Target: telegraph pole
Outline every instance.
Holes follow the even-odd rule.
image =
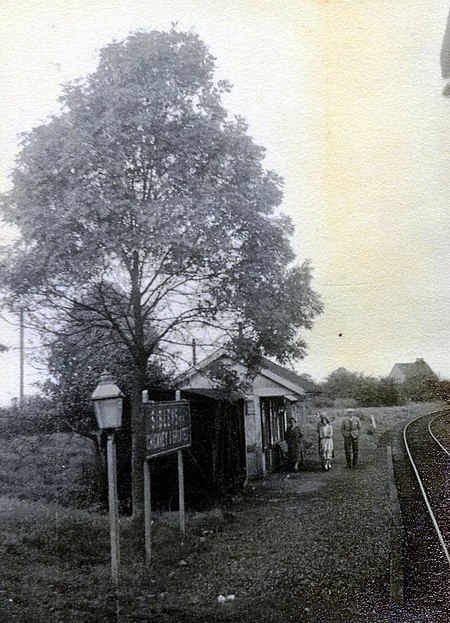
[[[24,398],[24,311],[21,307],[20,314],[20,374],[19,400],[19,406],[23,406]]]
[[[194,337],[192,340],[192,363],[193,367],[195,367],[197,363],[197,354],[196,341]]]

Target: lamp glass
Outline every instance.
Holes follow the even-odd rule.
[[[122,404],[123,400],[122,397],[114,397],[116,398],[97,399],[94,404],[95,413],[98,425],[100,429],[111,429],[120,428],[122,425]]]

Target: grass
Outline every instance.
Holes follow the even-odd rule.
[[[127,614],[120,616],[120,621],[141,621],[151,611],[156,613],[169,609],[164,598],[172,569],[179,569],[183,557],[209,549],[202,532],[217,533],[221,528],[220,513],[201,514],[191,520],[186,537],[182,541],[175,521],[162,522],[156,515],[153,527],[154,557],[151,572],[146,568],[143,558],[143,528],[125,516],[120,519],[121,554],[120,589],[116,590],[110,580],[110,549],[108,516],[97,512],[93,508],[82,510],[86,497],[86,475],[92,467],[93,457],[90,441],[77,436],[62,433],[53,435],[8,437],[0,439],[0,564],[2,571],[0,590],[0,622],[37,623],[96,623],[116,621],[118,607]]]
[[[0,621],[24,623],[98,623],[116,621],[118,606],[127,616],[120,615],[120,621],[142,621],[145,612],[157,612],[164,608],[164,594],[171,569],[191,551],[205,550],[206,545],[199,536],[202,530],[194,521],[182,545],[176,525],[162,523],[156,518],[153,528],[155,554],[151,573],[146,569],[143,559],[143,529],[132,522],[130,518],[122,517],[120,522],[121,548],[121,578],[119,592],[110,582],[110,549],[108,516],[85,506],[90,482],[85,480],[93,465],[93,451],[89,440],[74,435],[62,434],[0,438],[0,565],[2,570],[0,589]],[[211,515],[206,524],[210,526],[219,522]]]
[[[0,620],[4,623],[11,621],[42,623],[52,621],[94,623],[116,620],[117,599],[130,616],[139,616],[141,599],[148,598],[149,588],[156,595],[164,591],[164,585],[149,578],[142,560],[142,551],[139,536],[141,530],[128,519],[121,521],[121,545],[122,557],[120,591],[116,592],[110,581],[109,557],[110,553],[108,520],[106,516],[35,503],[27,504],[3,497],[0,501],[3,510],[0,543],[2,566],[2,604],[0,608]],[[165,566],[179,560],[181,545],[174,527],[164,526],[156,533],[155,549],[162,540],[167,558]]]
[[[376,407],[358,408],[354,409],[355,414],[360,418],[362,427],[362,436],[366,443],[370,445],[376,444],[379,437],[393,430],[398,426],[412,418],[442,407],[442,403],[418,403],[405,406],[387,407]],[[318,419],[317,413],[325,413],[329,418],[334,427],[334,438],[340,436],[340,422],[342,417],[346,415],[347,409],[331,408],[323,408],[314,413],[307,415],[304,423],[305,437],[309,440],[316,440],[317,435],[316,430]],[[374,429],[372,422],[372,417],[377,427]],[[371,442],[369,437],[376,433]]]

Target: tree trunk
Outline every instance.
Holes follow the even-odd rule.
[[[143,473],[145,456],[145,435],[142,404],[142,392],[145,387],[147,363],[149,354],[144,347],[145,341],[140,284],[140,268],[138,251],[134,251],[132,265],[130,273],[131,283],[131,299],[134,328],[134,339],[136,346],[134,354],[134,376],[131,397],[131,422],[132,444],[132,514],[134,519],[139,520],[143,518],[144,510],[144,477]]]
[[[132,443],[132,511],[133,519],[140,520],[143,518],[144,508],[144,477],[145,443],[145,434],[142,404],[142,391],[145,386],[145,372],[136,369],[131,396],[131,421]]]

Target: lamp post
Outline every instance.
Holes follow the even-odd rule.
[[[96,419],[99,429],[107,433],[107,450],[108,484],[109,516],[111,551],[111,575],[114,583],[118,585],[118,577],[120,557],[119,536],[118,500],[117,489],[116,449],[114,431],[122,426],[123,395],[110,373],[105,370],[101,375],[100,380],[92,395]]]

